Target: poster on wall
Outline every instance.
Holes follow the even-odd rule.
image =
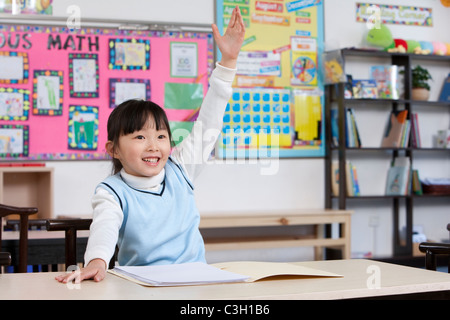
[[[25,125],[0,125],[0,153],[6,156],[17,157],[27,157],[29,150],[29,127]]]
[[[213,38],[211,33],[199,32],[135,31],[101,28],[89,28],[70,30],[65,27],[51,26],[0,25],[0,161],[46,160],[100,160],[109,158],[105,149],[107,138],[106,129],[108,116],[117,105],[129,99],[151,100],[165,109],[172,128],[182,128],[176,135],[181,141],[192,128],[192,113],[197,111],[208,87],[208,80],[214,66]],[[176,100],[171,99],[176,89]],[[185,104],[191,100],[194,104]]]
[[[198,57],[197,47],[195,43],[185,43],[176,41],[171,43],[171,77],[181,77],[196,78],[198,75],[198,69],[197,65]]]
[[[18,14],[35,15],[53,15],[53,3],[52,5],[53,0],[0,0],[0,13]]]
[[[395,24],[415,26],[426,26],[433,27],[433,17],[431,8],[420,7],[399,5],[389,5],[370,3],[356,3],[356,22],[368,22],[375,17],[379,16],[382,23],[387,24]]]
[[[285,157],[322,157],[325,153],[324,143],[323,94],[323,86],[319,68],[324,39],[323,30],[323,0],[302,0],[298,1],[280,0],[216,0],[217,24],[222,33],[226,29],[232,12],[236,5],[240,8],[246,27],[246,38],[238,59],[238,71],[233,87],[233,95],[228,104],[224,118],[224,125],[215,154],[222,158]]]

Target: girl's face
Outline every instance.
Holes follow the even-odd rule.
[[[109,154],[120,161],[125,171],[129,174],[140,177],[151,177],[159,174],[164,167],[167,161],[171,151],[171,145],[168,131],[165,129],[156,130],[156,126],[151,118],[142,129],[133,133],[120,136],[118,146],[114,146],[111,140],[107,142],[106,147]]]

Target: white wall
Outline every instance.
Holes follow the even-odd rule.
[[[196,195],[200,212],[235,211],[242,211],[313,208],[324,208],[324,161],[320,159],[279,159],[277,174],[266,176],[260,174],[265,164],[218,164],[208,165],[196,183]],[[82,18],[120,19],[210,24],[214,21],[214,0],[144,0],[129,0],[124,2],[101,0],[59,0],[54,2],[55,16],[67,16],[66,10],[69,5],[78,5],[81,9]],[[90,198],[96,185],[110,173],[110,163],[103,161],[48,162],[47,165],[55,168],[55,211],[57,215],[89,215],[91,211],[90,206]],[[380,256],[392,255],[392,220],[388,203],[382,202],[356,202],[351,203],[349,207],[356,210],[353,218],[352,239],[352,251],[371,251]],[[355,22],[355,0],[325,0],[325,40],[338,40],[341,46],[359,46],[365,30],[363,24]],[[437,0],[432,1],[404,0],[395,3],[432,7],[435,23],[434,27],[391,27],[393,33],[400,33],[420,40],[428,38],[450,42],[448,30],[450,30],[450,9],[442,7]],[[423,225],[432,239],[440,239],[449,236],[444,229],[448,222],[448,200],[428,200],[420,203],[414,215],[415,221]],[[294,260],[311,259],[313,253],[307,249],[294,252],[290,250],[273,250],[253,252],[253,256],[246,253],[239,253],[244,258],[283,260]],[[368,169],[362,174],[362,179],[368,181],[366,192],[376,190],[382,193],[385,170],[381,174],[370,171],[375,162],[362,159],[358,165]],[[446,176],[450,177],[449,159],[430,163],[435,167],[441,168]],[[364,133],[372,143],[377,144],[376,137],[367,128]],[[373,216],[379,219],[379,227],[369,227],[369,219]],[[219,260],[225,257],[219,253],[210,255],[212,260]],[[449,121],[447,117],[443,125],[448,128]],[[228,253],[228,257],[239,257]],[[380,0],[376,3],[387,3]],[[439,86],[441,81],[435,81]],[[429,168],[425,162],[424,168]]]
[[[57,0],[53,2],[54,10],[53,14],[56,16],[67,16],[67,8],[72,5],[76,5],[80,7],[82,19],[102,19],[138,21],[164,22],[173,23],[187,23],[204,24],[211,25],[214,21],[214,16],[213,11],[214,5],[214,1],[210,0],[163,0],[130,0],[124,1],[98,0]]]

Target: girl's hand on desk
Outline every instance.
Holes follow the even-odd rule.
[[[106,263],[101,259],[95,259],[90,261],[88,265],[84,268],[78,271],[73,272],[69,274],[62,274],[54,278],[60,282],[65,283],[75,281],[75,283],[79,283],[84,280],[91,279],[98,282],[104,279],[106,274]]]
[[[222,55],[221,61],[219,63],[223,66],[228,68],[235,69],[236,68],[237,60],[240,50],[244,40],[245,34],[245,27],[240,11],[240,9],[236,6],[232,13],[227,29],[222,37],[219,31],[217,25],[213,24],[212,27],[214,38],[217,44]]]

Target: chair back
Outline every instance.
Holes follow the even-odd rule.
[[[65,231],[65,260],[66,268],[72,265],[77,265],[77,230],[89,230],[90,226],[92,222],[92,219],[48,219],[47,222],[47,231]],[[116,250],[114,255],[109,264],[109,268],[112,269],[114,266],[117,259],[117,255],[118,249],[116,245]]]
[[[430,270],[436,271],[437,267],[437,255],[447,255],[448,263],[448,273],[450,273],[450,243],[438,243],[424,242],[419,244],[419,250],[425,254],[425,269]],[[447,226],[447,229],[450,233],[450,222]]]
[[[72,265],[77,265],[77,230],[88,230],[92,222],[92,219],[48,219],[47,222],[47,231],[65,231],[65,260],[66,268]]]
[[[18,215],[20,219],[19,238],[19,253],[18,272],[22,273],[27,272],[28,246],[28,224],[29,216],[38,213],[38,209],[34,207],[19,207],[1,204],[0,205],[0,251],[1,249],[1,245],[3,222],[3,217],[14,215]],[[7,259],[1,259],[1,261],[8,263]],[[9,262],[11,262],[11,257],[9,254]],[[3,258],[5,258],[5,254],[2,254]]]

